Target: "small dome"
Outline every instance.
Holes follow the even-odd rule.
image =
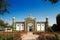
[[[34,17],[32,17],[31,15],[26,18],[30,19],[34,19]]]
[[[46,18],[49,18],[47,15]]]
[[[12,18],[15,19],[15,17]]]

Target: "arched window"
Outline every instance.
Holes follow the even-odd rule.
[[[41,27],[40,24],[37,24],[37,31],[40,31]]]
[[[16,30],[20,31],[19,30],[21,31],[24,30],[24,24],[16,24]]]
[[[41,31],[45,31],[45,25],[43,24],[41,24]]]

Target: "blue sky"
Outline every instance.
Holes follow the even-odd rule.
[[[10,24],[12,24],[12,17],[15,17],[16,19],[16,21],[24,21],[24,17],[25,18],[31,14],[32,16],[36,18],[37,21],[45,21],[45,19],[48,15],[49,21],[49,25],[54,25],[52,24],[56,23],[56,15],[60,13],[60,2],[59,4],[60,0],[57,4],[52,4],[49,2],[45,2],[42,0],[7,0],[10,4],[11,2],[12,7],[10,9],[9,7],[10,13],[10,14],[5,13],[3,16],[1,14],[0,16],[2,19]]]

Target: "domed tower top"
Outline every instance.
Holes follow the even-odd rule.
[[[46,22],[48,22],[48,15],[46,18]]]
[[[16,21],[15,17],[12,18],[13,22],[17,22]]]
[[[27,18],[34,19],[33,16],[29,15]]]
[[[36,19],[32,16],[30,15],[26,18],[29,19]]]
[[[12,18],[15,19],[15,17]]]
[[[46,17],[46,24],[48,27],[48,17]]]

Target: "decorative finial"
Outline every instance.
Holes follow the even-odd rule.
[[[12,18],[15,19],[15,17]]]
[[[47,15],[46,18],[49,18]]]

